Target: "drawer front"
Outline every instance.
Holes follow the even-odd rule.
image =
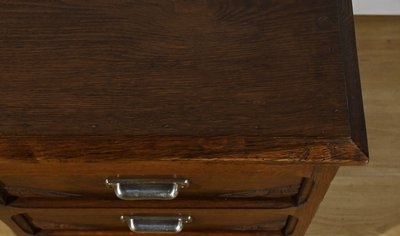
[[[187,186],[177,189],[178,193],[176,199],[198,199],[202,198],[209,199],[267,199],[288,198],[298,195],[304,183],[311,175],[313,167],[305,166],[272,166],[256,164],[206,164],[202,163],[192,164],[169,164],[164,166],[151,166],[144,162],[125,169],[107,170],[101,172],[94,170],[87,170],[87,173],[70,173],[66,170],[58,175],[7,175],[1,176],[3,187],[10,195],[22,198],[56,198],[79,199],[119,200],[116,195],[117,190],[106,186],[106,179],[121,180],[149,180],[162,181],[187,180]],[[128,191],[132,189],[136,191],[150,191],[154,189],[127,185],[122,191]],[[171,190],[171,185],[159,186],[155,185],[156,189],[167,192]]]
[[[147,225],[147,228],[154,230],[153,233],[161,233],[165,232],[159,226],[163,224],[177,224],[174,220],[178,218],[184,218],[190,216],[190,222],[184,222],[181,231],[182,233],[189,232],[250,232],[280,232],[284,231],[293,213],[294,209],[275,210],[266,210],[252,209],[248,210],[216,209],[173,209],[169,210],[149,209],[138,209],[134,210],[118,209],[48,209],[28,209],[25,213],[17,214],[12,217],[13,221],[25,231],[35,233],[40,232],[44,235],[65,231],[75,232],[79,231],[84,232],[128,232],[132,231],[141,233],[144,228],[143,225]],[[136,223],[137,228],[129,228],[129,222],[121,220],[121,216],[130,217],[139,221]],[[168,217],[172,220],[168,223],[162,222],[159,220]]]

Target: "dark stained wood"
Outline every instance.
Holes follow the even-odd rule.
[[[52,163],[56,162],[65,163],[74,162],[114,164],[119,163],[130,163],[134,160],[139,161],[161,160],[176,161],[180,160],[189,161],[254,161],[273,164],[306,163],[359,165],[367,162],[368,158],[350,138],[336,138],[332,139],[316,138],[290,138],[240,137],[231,136],[202,138],[185,136],[181,137],[119,137],[105,136],[75,137],[12,137],[0,138],[0,163]]]
[[[298,221],[293,231],[290,235],[293,236],[303,236],[306,232],[309,225],[317,210],[320,203],[323,199],[329,187],[332,180],[336,174],[338,167],[332,166],[316,166],[313,177],[314,184],[314,188],[311,192],[310,196],[305,203],[299,206],[297,214]]]
[[[282,231],[283,235],[288,236],[286,235],[291,235],[295,229],[297,225],[298,221],[298,218],[294,216],[289,216],[287,220],[286,226],[285,227]]]
[[[28,215],[24,214],[19,214],[11,217],[12,221],[19,227],[21,228],[21,230],[28,234],[32,235],[36,235],[37,233],[41,231],[41,229],[37,228],[33,223],[31,218]]]
[[[304,235],[339,165],[359,165],[369,162],[350,0],[215,0],[211,1],[195,0],[122,0],[10,1],[0,0],[0,182],[0,217],[20,235],[120,235],[128,234],[128,227],[118,219],[121,214],[192,214],[195,222],[186,226],[184,235],[248,235]],[[123,201],[116,198],[112,190],[105,187],[105,179],[109,177],[187,177],[192,185],[183,190],[177,199],[170,201]]]
[[[190,180],[190,185],[179,193],[178,200],[190,200],[197,199],[220,200],[249,199],[259,200],[264,199],[266,205],[272,205],[265,200],[283,199],[296,196],[305,178],[311,178],[313,167],[305,165],[287,165],[284,169],[277,165],[268,165],[251,162],[232,163],[177,162],[167,161],[163,162],[137,161],[129,164],[111,165],[98,164],[88,165],[67,164],[53,165],[32,164],[19,167],[29,170],[23,173],[11,173],[11,166],[2,165],[0,169],[2,173],[3,189],[9,195],[21,198],[61,199],[78,200],[119,200],[112,189],[106,187],[105,182],[106,178],[144,178],[184,178]],[[164,203],[166,208],[169,203]],[[135,205],[131,204],[126,207]]]
[[[310,177],[312,174],[313,165],[301,165],[297,164],[289,165],[284,165],[283,169],[281,165],[270,165],[263,163],[249,161],[235,162],[203,161],[205,162],[173,161],[136,161],[128,163],[102,164],[97,163],[93,164],[89,163],[59,163],[57,162],[44,164],[28,163],[22,163],[16,168],[12,168],[14,162],[8,163],[1,163],[0,168],[0,173],[6,178],[9,176],[41,176],[45,175],[49,178],[58,178],[62,176],[86,176],[91,179],[94,176],[103,176],[98,180],[102,185],[107,177],[116,177],[120,173],[125,176],[133,176],[137,175],[150,176],[165,176],[174,177],[175,173],[179,173],[180,177],[185,177],[185,175],[196,176],[196,178],[209,179],[215,178],[206,176],[209,172],[230,178],[236,177],[231,173],[243,174],[249,177],[262,175],[264,173],[266,177],[273,176],[288,177],[287,175],[295,177]],[[232,180],[224,179],[225,182],[232,182]],[[241,179],[237,181],[249,181]],[[20,169],[25,170],[22,174]]]
[[[190,187],[180,190],[179,199],[204,197],[202,198],[237,199],[263,199],[295,196],[299,191],[302,182],[302,178],[289,176],[269,176],[265,174],[254,175],[247,178],[240,177],[235,179],[233,175],[214,175],[208,174],[209,178],[201,178],[197,176],[187,176],[191,183]],[[117,199],[112,188],[105,188],[105,178],[100,176],[86,176],[82,175],[76,176],[61,176],[58,178],[54,178],[47,176],[3,176],[6,185],[5,190],[11,195],[19,197],[35,197],[85,199]],[[21,178],[25,180],[23,185],[21,185]],[[162,178],[161,176],[156,178]],[[151,178],[151,176],[146,177]]]
[[[343,62],[342,62],[344,71],[343,75],[346,83],[347,100],[349,112],[349,118],[351,130],[351,138],[363,153],[368,157],[368,148],[363,105],[361,90],[356,44],[352,6],[352,0],[338,0],[339,26],[342,33],[340,34]]]
[[[342,71],[338,33],[336,2],[331,0],[287,1],[231,0],[203,1],[198,0],[189,2],[182,0],[119,1],[101,0],[57,2],[44,0],[39,2],[15,1],[0,1],[1,27],[1,105],[0,130],[3,135],[154,135],[160,136],[171,135],[219,136],[224,135],[303,136],[347,136],[349,132],[345,91],[340,75]],[[321,18],[329,18],[328,22],[321,24]]]
[[[177,208],[186,209],[210,209],[211,212],[214,209],[282,209],[294,207],[296,206],[296,202],[291,198],[287,197],[285,198],[263,199],[211,199],[207,198],[195,199],[179,199],[179,201],[127,201],[109,200],[87,199],[70,199],[48,198],[19,198],[8,204],[7,207],[16,208],[54,208],[54,206],[61,208],[124,208],[131,209],[140,207],[141,208],[152,208],[173,209]]]
[[[89,231],[110,230],[129,231],[127,223],[121,221],[120,216],[130,214],[148,214],[167,215],[188,214],[192,216],[194,221],[184,226],[184,231],[213,231],[217,230],[222,231],[236,231],[240,232],[247,231],[267,231],[282,230],[285,226],[288,216],[295,213],[295,208],[277,210],[257,209],[216,209],[212,210],[206,209],[114,209],[69,209],[67,214],[65,214],[65,209],[27,209],[21,208],[14,211],[19,212],[27,212],[23,215],[30,218],[33,225],[42,231],[51,230],[68,230]]]
[[[94,235],[111,236],[132,236],[132,233],[127,232],[115,231],[89,231],[91,232],[62,230],[60,231],[44,231],[37,234],[40,236],[90,236]],[[283,236],[283,234],[279,231],[254,232],[234,232],[212,231],[210,232],[183,232],[179,233],[179,236]],[[158,236],[161,234],[146,234],[146,236]]]
[[[15,200],[16,200],[17,197],[16,197],[12,195],[5,189],[5,185],[1,182],[0,183],[0,205],[6,205]]]
[[[208,199],[202,202],[197,200],[173,201],[167,203],[153,202],[144,202],[138,205],[133,203],[125,204],[120,202],[114,203],[110,203],[110,201],[88,200],[70,200],[64,201],[52,199],[22,198],[16,200],[12,202],[6,207],[0,208],[0,212],[3,216],[22,214],[27,214],[32,218],[35,216],[27,213],[43,214],[44,215],[50,214],[61,215],[61,212],[67,213],[65,217],[69,217],[70,213],[77,214],[91,214],[98,211],[116,212],[129,210],[140,213],[153,213],[160,210],[186,212],[191,210],[196,211],[208,212],[212,214],[217,211],[233,211],[237,210],[248,211],[252,209],[256,211],[265,211],[267,216],[281,214],[292,217],[285,224],[285,228],[280,230],[288,235],[304,235],[304,234],[328,187],[337,170],[338,167],[326,166],[316,166],[311,177],[314,184],[310,195],[303,204],[298,207],[294,207],[295,202],[281,209],[274,209],[268,204],[272,203],[267,201],[263,203],[255,201],[226,201],[226,208],[221,208],[225,203],[225,201],[211,201]],[[48,231],[57,235],[74,231]],[[284,206],[282,200],[274,202],[277,206]],[[286,166],[276,166],[284,171]],[[195,205],[200,208],[190,208],[190,205]],[[268,231],[260,235],[269,235]],[[265,206],[269,209],[260,210]],[[209,207],[204,207],[204,204],[209,204]],[[267,166],[267,169],[271,169],[271,166]],[[307,166],[299,166],[297,167],[302,168]],[[232,206],[236,203],[237,207]],[[101,204],[101,208],[97,207]]]
[[[343,65],[343,54],[347,48],[341,42],[349,37],[340,35],[349,33],[341,27],[349,23],[338,10],[338,1],[326,0],[294,1],[221,0],[215,1],[138,1],[124,1],[92,0],[63,2],[51,1],[30,2],[24,1],[1,1],[0,42],[0,86],[0,134],[4,137],[47,136],[54,138],[69,136],[134,136],[138,139],[152,137],[179,137],[190,136],[203,138],[233,136],[243,138],[254,136],[277,138],[282,137],[301,138],[295,142],[301,147],[303,138],[325,137],[334,143],[345,140],[363,128],[362,124],[348,121],[359,115],[359,101],[347,106],[347,96],[360,100],[358,77],[347,72]],[[347,88],[342,78],[345,72],[352,86]],[[258,143],[259,149],[265,150],[269,147]],[[347,159],[354,160],[354,156],[348,154]],[[353,145],[352,140],[347,140],[347,145]],[[191,151],[190,146],[183,150]]]
[[[297,195],[295,199],[297,202],[297,204],[301,204],[308,200],[309,197],[314,187],[314,179],[310,178],[304,178],[302,182],[301,186]]]

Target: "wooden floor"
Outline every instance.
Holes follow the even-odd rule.
[[[356,17],[356,26],[363,91],[370,150],[371,163],[366,167],[349,167],[341,168],[318,212],[306,236],[400,236],[400,152],[396,149],[400,149],[400,17],[374,17]],[[0,236],[13,236],[5,226],[0,225]]]

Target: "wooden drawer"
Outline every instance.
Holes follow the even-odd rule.
[[[193,222],[186,225],[180,235],[187,236],[207,235],[212,236],[247,236],[304,235],[306,228],[312,218],[312,213],[322,198],[337,170],[337,167],[329,166],[302,167],[298,166],[286,165],[282,166],[264,166],[266,173],[279,175],[271,170],[276,168],[287,174],[284,170],[292,170],[292,174],[301,172],[311,168],[311,178],[303,182],[299,194],[295,197],[287,198],[292,200],[305,201],[300,207],[295,201],[293,204],[285,204],[284,198],[236,199],[207,199],[201,198],[191,199],[182,195],[180,199],[169,201],[125,201],[112,199],[108,200],[81,198],[62,197],[56,198],[40,197],[36,196],[15,198],[4,193],[2,199],[6,206],[0,208],[0,217],[19,235],[132,235],[128,228],[128,224],[120,221],[121,215],[189,215],[193,217]],[[81,170],[77,167],[73,170],[61,169],[61,175],[69,171],[73,174]],[[53,177],[56,170],[48,169],[48,177]],[[108,168],[104,166],[103,171],[108,174]],[[92,167],[88,169],[92,172],[96,172]],[[31,174],[31,169],[24,174]],[[243,165],[245,170],[249,166]],[[285,179],[285,174],[280,176]]]
[[[121,209],[47,209],[20,209],[21,213],[25,210],[25,213],[17,214],[12,217],[13,221],[24,231],[32,234],[47,235],[67,234],[74,235],[81,233],[111,232],[126,233],[130,232],[128,225],[129,222],[123,222],[120,216],[138,217],[142,217],[142,224],[146,224],[150,227],[157,227],[158,224],[164,224],[159,220],[154,220],[150,217],[172,217],[170,224],[175,224],[174,217],[191,217],[190,223],[183,223],[183,228],[182,233],[189,232],[242,232],[246,231],[257,232],[263,231],[265,236],[268,231],[272,235],[278,235],[285,230],[289,222],[293,220],[290,215],[294,213],[296,209],[269,210],[251,209],[252,210],[228,209],[172,209],[168,210],[152,209],[137,209],[133,210]],[[138,232],[144,228],[137,227]]]
[[[201,199],[230,200],[249,199],[290,199],[298,195],[312,173],[313,166],[288,165],[283,168],[277,165],[264,165],[247,163],[239,164],[216,163],[212,164],[199,162],[195,163],[184,162],[178,163],[171,162],[159,163],[140,162],[120,169],[116,168],[97,170],[99,169],[86,170],[87,173],[70,172],[65,168],[63,172],[54,175],[50,173],[40,175],[27,173],[23,175],[3,175],[1,179],[4,189],[10,195],[21,198],[33,198],[76,199],[119,200],[112,188],[107,188],[105,182],[107,178],[114,177],[121,179],[139,179],[143,178],[159,180],[172,179],[185,179],[189,180],[189,186],[179,190],[176,200]]]

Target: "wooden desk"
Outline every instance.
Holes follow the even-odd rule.
[[[129,230],[139,232],[181,231],[181,235],[223,235],[256,233],[260,235],[303,235],[339,166],[346,165],[364,165],[368,160],[368,154],[350,2],[343,0],[303,1],[250,1],[246,0],[198,1],[130,1],[114,2],[100,0],[92,1],[26,3],[22,2],[4,2],[1,10],[3,35],[0,46],[2,51],[0,119],[0,179],[2,183],[2,219],[19,234],[61,235],[130,234]]]

